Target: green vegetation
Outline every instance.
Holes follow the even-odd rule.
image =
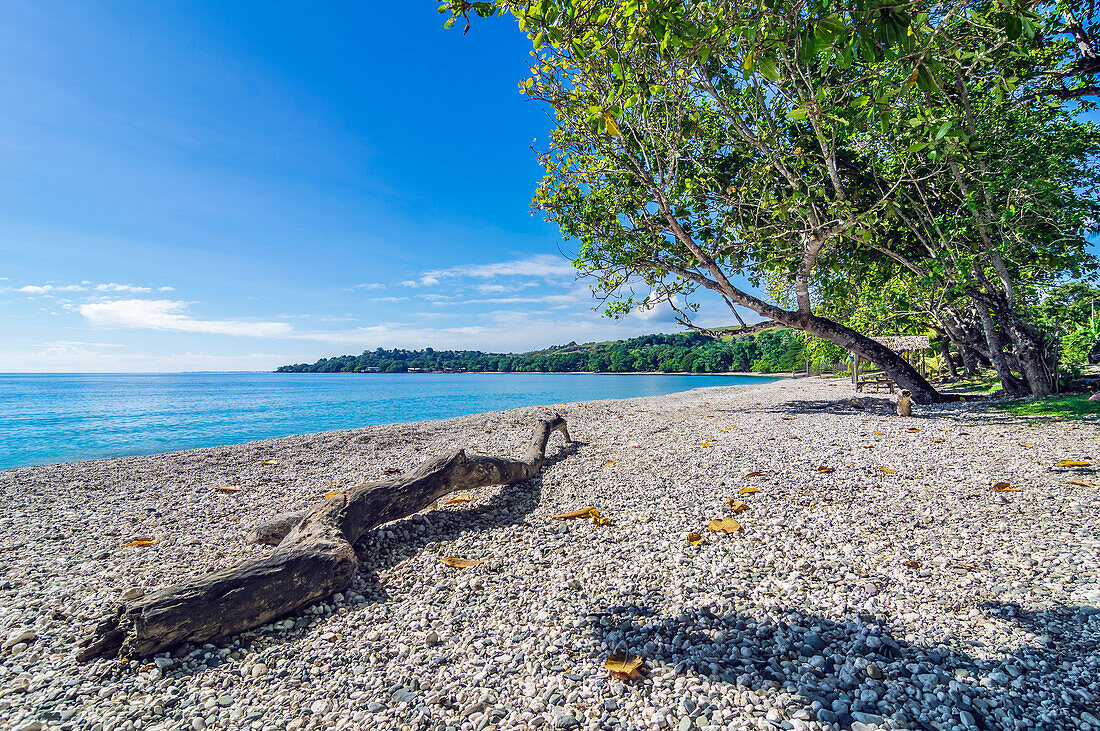
[[[734,335],[717,339],[695,333],[645,336],[627,340],[579,345],[574,343],[521,354],[505,354],[474,351],[378,349],[355,356],[351,355],[322,359],[315,363],[281,366],[276,372],[373,372],[400,373],[412,371],[529,372],[693,372],[700,373],[733,371],[767,373],[790,372],[803,366],[808,358],[805,335],[787,328],[769,328],[752,334]]]
[[[1079,419],[1092,416],[1100,416],[1100,402],[1089,401],[1089,397],[1085,395],[1073,394],[1051,397],[1030,401],[1020,401],[997,404],[996,408],[1014,415],[1023,416],[1039,416],[1060,417],[1068,419]]]
[[[520,84],[523,93],[551,107],[556,126],[541,157],[546,173],[534,202],[578,249],[575,265],[596,280],[595,293],[621,315],[634,307],[671,306],[687,324],[701,296],[713,297],[813,335],[878,364],[921,403],[940,396],[905,360],[867,336],[935,332],[944,343],[944,367],[953,372],[952,347],[968,374],[993,366],[1007,394],[1044,396],[1052,391],[1058,339],[1034,313],[1045,292],[1067,280],[1089,278],[1098,268],[1087,241],[1100,219],[1100,129],[1080,114],[1095,107],[1100,69],[1087,42],[1097,31],[1094,13],[1077,13],[1072,3],[892,2],[673,0],[598,0],[449,0],[440,10],[467,25],[471,16],[511,15],[532,43],[531,77]],[[1078,358],[1091,333],[1068,342],[1068,357]]]

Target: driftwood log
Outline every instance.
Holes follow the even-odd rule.
[[[278,544],[272,554],[233,567],[193,578],[138,599],[120,604],[109,618],[102,622],[84,643],[76,658],[82,662],[101,657],[146,657],[189,643],[217,642],[294,613],[349,587],[358,571],[359,561],[353,546],[368,531],[380,525],[419,512],[450,492],[517,483],[536,476],[545,464],[547,443],[552,431],[560,431],[567,445],[571,440],[563,417],[538,422],[524,460],[487,456],[468,457],[463,450],[428,461],[400,476],[355,486],[300,513],[286,515],[260,526],[251,536],[258,542]]]

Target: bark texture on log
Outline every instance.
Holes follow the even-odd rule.
[[[76,658],[82,662],[99,657],[146,657],[189,643],[215,642],[294,613],[351,586],[360,564],[353,546],[369,529],[419,512],[451,492],[488,486],[513,484],[536,476],[545,464],[548,439],[553,431],[560,431],[567,444],[571,442],[565,420],[559,416],[538,422],[524,460],[484,456],[468,457],[463,450],[428,461],[403,475],[354,487],[299,513],[291,514],[261,525],[252,535],[257,542],[278,543],[271,555],[233,567],[193,578],[120,606],[97,627]]]

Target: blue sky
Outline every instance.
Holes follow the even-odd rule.
[[[59,2],[5,2],[0,37],[0,371],[148,371],[262,369],[375,347],[460,347],[508,351],[675,329],[663,311],[612,322],[593,310],[586,283],[576,281],[557,229],[530,212],[530,198],[542,172],[531,149],[550,129],[546,110],[516,93],[526,68],[527,40],[507,21],[478,22],[469,34],[445,30],[432,2],[373,4]]]

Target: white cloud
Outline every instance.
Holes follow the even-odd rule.
[[[436,286],[440,284],[440,279],[430,273],[426,273],[417,280],[406,280],[399,282],[400,286],[415,288],[423,286]]]
[[[153,288],[128,284],[122,284],[113,282],[96,284],[84,279],[80,284],[66,284],[46,283],[38,285],[31,284],[18,287],[0,288],[0,292],[12,292],[33,295],[44,295],[49,296],[54,293],[65,292],[81,292],[144,293],[151,292]],[[159,291],[165,292],[174,291],[173,287],[160,287]]]
[[[353,285],[353,289],[374,290],[384,289],[386,284],[378,283],[361,283],[359,284]]]
[[[449,268],[425,272],[421,280],[428,279],[440,280],[446,278],[491,278],[513,276],[531,276],[545,279],[566,277],[573,278],[577,273],[571,262],[563,258],[547,254],[539,254],[524,259],[484,264],[463,265]]]
[[[138,293],[143,293],[152,292],[151,288],[126,284],[113,283],[99,284],[95,286],[95,290],[101,292],[115,292]],[[165,291],[162,287],[161,291]]]
[[[409,297],[402,297],[388,296],[386,297],[377,297],[369,299],[371,302],[382,303],[395,303],[407,300]]]
[[[525,303],[532,304],[582,304],[591,300],[591,294],[585,289],[577,289],[568,293],[523,297],[475,298],[462,300],[446,301],[432,301],[435,306],[461,306],[475,304],[521,304]]]
[[[489,284],[477,284],[472,287],[480,293],[488,295],[493,294],[502,294],[521,291],[528,288],[540,286],[538,282],[530,281],[524,282],[517,282],[506,285],[497,283]]]
[[[453,281],[465,279],[493,279],[501,277],[533,277],[545,280],[571,279],[576,276],[576,271],[570,262],[560,257],[546,254],[539,254],[522,259],[482,264],[463,265],[423,272],[418,278],[401,281],[398,285],[412,288],[437,286],[445,281]],[[510,290],[501,288],[506,285],[495,284],[477,285],[491,288],[484,293],[499,293]],[[519,285],[511,284],[513,289],[529,286],[537,286],[536,283],[524,283]]]
[[[293,329],[289,324],[280,322],[254,322],[231,320],[201,320],[192,318],[187,312],[187,302],[163,300],[127,299],[104,302],[85,303],[79,306],[78,310],[91,324],[101,327],[118,327],[254,337],[285,338],[293,335]]]

